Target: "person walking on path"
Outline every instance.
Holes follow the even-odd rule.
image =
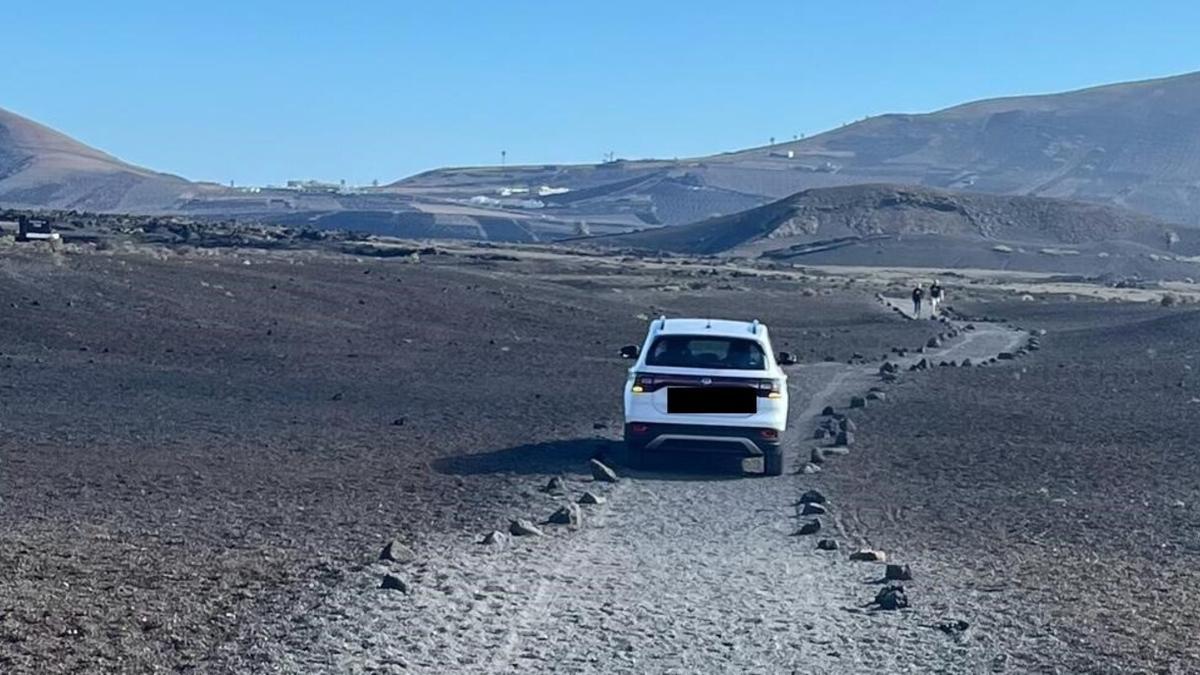
[[[924,290],[919,283],[912,291],[913,313],[914,318],[920,318],[922,301],[924,297]]]
[[[937,318],[939,309],[944,297],[944,291],[938,280],[934,280],[929,290],[931,313],[931,318]]]

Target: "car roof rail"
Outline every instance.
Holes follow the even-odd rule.
[[[661,330],[665,329],[665,325],[667,318],[665,315],[661,315],[658,320],[658,326],[657,330],[661,331]]]
[[[760,324],[758,319],[754,319],[750,327],[750,333],[757,335],[759,330]]]

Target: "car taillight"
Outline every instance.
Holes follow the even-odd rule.
[[[634,383],[631,389],[632,393],[642,393],[653,390],[655,382],[654,377],[646,374],[637,374],[634,379]]]
[[[760,432],[761,437],[769,440],[773,440],[778,438],[778,431],[774,429],[761,429]]]
[[[629,428],[631,432],[639,434],[646,433],[649,429],[648,425],[644,424],[638,424],[634,423],[636,424],[631,424]]]
[[[759,396],[765,396],[772,399],[778,399],[782,397],[782,381],[778,380],[760,380],[757,386]]]

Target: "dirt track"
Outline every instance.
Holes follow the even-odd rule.
[[[527,509],[538,517],[579,496],[584,489],[600,491],[609,501],[586,509],[582,532],[546,524],[550,539],[514,539],[500,552],[480,545],[478,533],[453,534],[440,540],[416,574],[414,596],[382,601],[373,583],[389,565],[363,571],[359,583],[307,611],[303,630],[288,634],[274,652],[288,671],[341,671],[404,666],[430,670],[464,668],[477,672],[822,672],[923,670],[930,662],[967,670],[991,663],[995,651],[964,650],[927,628],[941,618],[935,611],[917,611],[894,617],[875,616],[861,608],[873,597],[883,566],[845,560],[855,539],[841,518],[843,504],[835,496],[823,535],[841,539],[843,551],[816,551],[817,537],[793,535],[800,522],[796,500],[805,489],[825,484],[821,477],[793,473],[772,479],[741,479],[740,461],[667,456],[653,470],[633,473],[611,488],[580,474],[582,464],[572,467],[568,493],[532,499]],[[785,441],[792,463],[817,443],[808,440],[825,405],[844,407],[849,398],[878,383],[877,366],[821,363],[792,369],[793,418]],[[955,339],[945,348],[896,360],[904,368],[923,358],[984,360],[1014,348],[1026,335],[1001,326],[984,325]],[[529,479],[530,490],[552,477],[548,474]],[[879,651],[878,640],[894,642],[896,646]],[[826,465],[837,472],[836,458]]]

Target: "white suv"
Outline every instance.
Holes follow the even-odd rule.
[[[783,471],[783,454],[780,442],[788,420],[788,380],[779,365],[796,362],[787,352],[774,356],[766,327],[758,322],[698,319],[668,319],[664,316],[652,322],[642,348],[631,345],[620,349],[621,357],[634,360],[624,390],[624,435],[631,464],[639,465],[648,453],[671,450],[711,452],[763,457],[765,474],[780,475]]]

